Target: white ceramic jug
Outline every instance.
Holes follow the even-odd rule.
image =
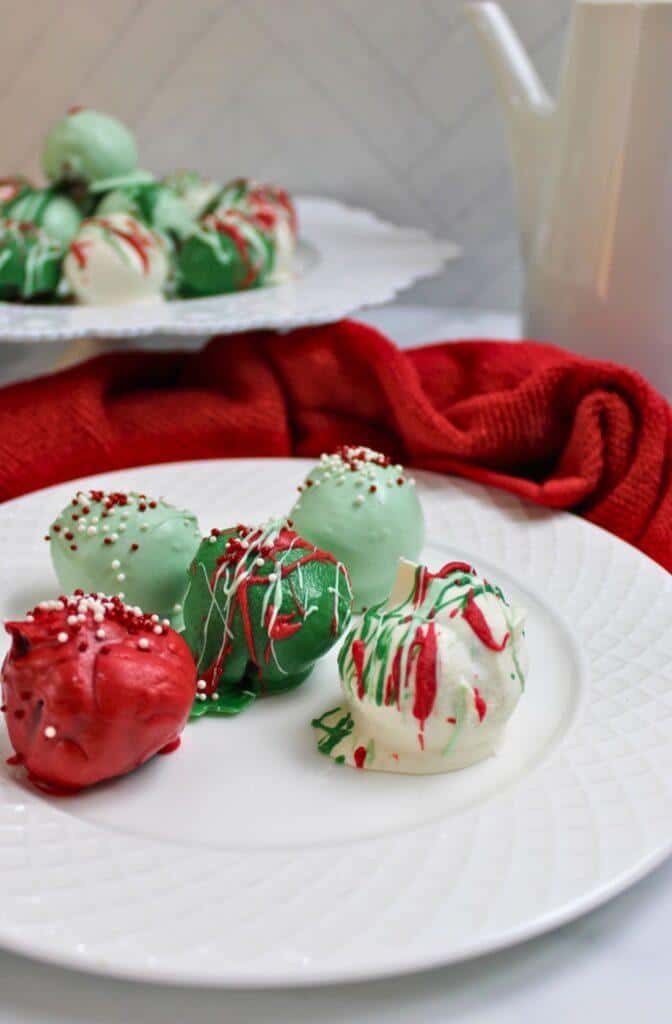
[[[568,49],[558,102],[552,103],[504,12],[493,2],[470,3],[466,8],[490,60],[506,116],[515,176],[522,252],[526,267],[525,336],[549,341],[587,355],[623,362],[639,370],[668,395],[672,397],[672,0],[577,0],[574,6]]]

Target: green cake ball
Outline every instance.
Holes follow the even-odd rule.
[[[36,189],[26,184],[15,196],[2,204],[0,212],[4,217],[21,222],[30,222],[43,228],[49,235],[63,246],[67,247],[76,234],[82,217],[77,205],[69,198],[56,192],[53,188]]]
[[[42,159],[44,172],[48,179],[55,183],[74,181],[94,182],[100,179],[127,174],[136,168],[138,157],[135,140],[126,126],[114,117],[92,110],[74,107],[52,127],[45,140]]]
[[[174,191],[186,205],[194,219],[202,217],[217,198],[221,189],[220,183],[201,177],[197,172],[183,171],[168,176],[164,179],[163,183]]]
[[[399,559],[417,560],[424,542],[424,518],[413,480],[407,477],[400,465],[393,465],[388,457],[364,447],[343,446],[334,454],[321,456],[321,460],[299,488],[300,495],[289,515],[294,527],[304,537],[319,547],[330,551],[347,566],[351,576],[356,610],[366,608],[386,599],[392,588]]]
[[[198,693],[193,713],[195,717],[205,714],[229,715],[238,713],[259,695],[279,693],[294,688],[308,677],[316,661],[334,645],[349,623],[352,599],[347,570],[332,554],[321,551],[299,536],[282,521],[272,521],[255,529],[242,525],[222,531],[214,530],[201,544],[190,570],[190,582],[184,602],[185,637],[197,662],[199,676]]]
[[[196,227],[195,219],[184,202],[177,193],[167,186],[157,182],[143,182],[132,185],[116,188],[105,195],[96,209],[96,216],[106,216],[113,213],[127,213],[137,218],[149,226],[174,240],[180,241],[192,234]]]
[[[13,301],[44,300],[53,297],[61,279],[61,268],[64,252],[63,247],[43,230],[31,222],[20,222],[6,219],[0,221],[0,301]]]
[[[288,193],[277,186],[261,184],[244,178],[238,178],[226,185],[217,198],[213,215],[222,217],[232,210],[241,211],[255,223],[260,230],[270,238],[273,244],[273,263],[268,278],[269,282],[278,283],[291,279],[293,275],[293,264],[298,232],[298,221],[295,207]]]
[[[197,519],[191,512],[177,508],[162,499],[153,499],[136,492],[107,492],[92,490],[77,494],[51,525],[48,535],[53,565],[63,592],[69,593],[77,589],[111,595],[122,595],[126,603],[139,606],[144,613],[154,613],[174,624],[181,625],[182,604],[188,581],[187,571],[201,539]]]
[[[184,243],[178,257],[178,269],[185,285],[192,294],[204,296],[222,294],[260,286],[266,282],[272,270],[274,261],[274,244],[271,238],[261,230],[254,220],[241,211],[232,210],[222,215],[207,215],[198,228]]]

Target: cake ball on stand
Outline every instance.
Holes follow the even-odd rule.
[[[129,214],[169,238],[171,242],[183,240],[196,229],[195,219],[187,205],[174,190],[166,185],[151,180],[119,186],[106,194],[96,208],[95,217],[106,217],[111,214],[122,213]]]
[[[193,715],[236,715],[259,696],[282,693],[301,684],[311,672],[317,660],[333,647],[349,624],[352,599],[347,571],[332,554],[321,551],[296,534],[285,522],[276,520],[258,527],[239,526],[221,531],[215,529],[202,543],[192,564],[189,587],[184,602],[184,635],[197,661],[199,684]]]
[[[333,553],[349,569],[357,611],[386,599],[390,593],[400,558],[417,560],[424,542],[424,517],[413,479],[406,475],[401,465],[393,464],[387,456],[363,446],[343,446],[332,454],[324,454],[299,487],[299,496],[289,515],[298,533],[317,546]]]
[[[123,596],[125,600],[147,612],[155,613],[179,627],[182,622],[182,604],[188,581],[187,571],[201,540],[198,522],[193,513],[173,506],[161,498],[154,499],[140,493],[90,490],[78,492],[51,525],[48,534],[53,565],[61,587],[67,592],[78,589]]]
[[[494,753],[502,742],[505,726],[515,710],[524,687],[527,664],[523,611],[508,602],[499,587],[480,577],[468,563],[451,562],[434,574],[424,566],[402,561],[389,603],[370,609],[344,640],[338,661],[345,702],[312,722],[318,733],[318,749],[341,763],[362,769],[419,774],[445,772],[467,767]]]
[[[204,215],[216,200],[221,190],[221,184],[203,177],[199,173],[192,171],[181,171],[168,176],[163,179],[163,184],[173,190],[185,204],[194,219],[198,219]]]
[[[12,642],[2,668],[3,710],[15,754],[10,763],[23,766],[39,789],[63,795],[132,771],[158,753],[176,750],[196,692],[196,668],[185,641],[165,623],[123,603],[119,598],[81,592],[41,603],[21,620],[6,623]]]
[[[163,301],[163,292],[171,270],[167,244],[161,236],[127,214],[117,213],[104,217],[93,217],[83,221],[79,232],[70,244],[64,263],[64,273],[77,301],[88,305],[114,305]]]
[[[53,126],[47,135],[43,147],[42,162],[45,176],[55,184],[82,182],[89,184],[98,180],[127,174],[136,168],[138,160],[137,147],[133,136],[127,127],[117,119],[109,115],[82,107],[72,107],[66,115]]]
[[[298,235],[298,220],[295,207],[288,193],[277,186],[261,184],[245,178],[238,178],[226,185],[218,197],[214,214],[221,216],[231,209],[240,210],[253,219],[262,231],[269,235],[273,243],[273,264],[268,277],[269,283],[278,283],[291,279],[292,275],[294,256]]]
[[[75,203],[65,195],[61,195],[52,188],[37,189],[25,184],[15,195],[4,202],[0,199],[0,213],[3,217],[23,223],[30,222],[44,229],[47,234],[66,248],[76,234],[82,219],[79,209]]]
[[[48,301],[54,297],[61,280],[61,268],[64,250],[60,244],[33,223],[8,220],[0,220],[0,301]]]
[[[195,296],[217,295],[257,287],[267,282],[273,266],[274,256],[274,244],[271,238],[263,231],[252,217],[239,210],[229,210],[220,214],[212,214],[205,217],[196,231],[184,243],[178,255],[178,267],[186,291]]]

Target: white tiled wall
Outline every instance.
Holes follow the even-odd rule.
[[[464,260],[435,280],[417,285],[412,298],[433,303],[514,307],[518,299],[520,275],[504,140],[486,67],[461,14],[462,0],[57,0],[0,0],[0,174],[20,169],[38,173],[40,141],[44,128],[68,106],[76,103],[103,108],[127,120],[140,138],[143,164],[156,172],[193,165],[218,178],[245,172],[282,181],[295,190],[327,193],[367,206],[398,222],[426,227],[464,245]],[[570,0],[504,0],[548,83],[554,85]]]

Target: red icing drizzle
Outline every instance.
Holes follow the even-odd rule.
[[[94,218],[92,222],[99,224],[112,234],[129,244],[136,252],[141,262],[143,273],[147,275],[150,269],[150,263],[148,251],[154,245],[151,237],[139,231],[133,221],[127,219],[127,229],[123,230],[104,218]]]
[[[364,696],[365,691],[363,670],[364,672],[365,644],[363,640],[355,640],[352,644],[351,650],[353,662],[357,678],[358,690],[358,696],[361,700]]]
[[[257,279],[259,268],[254,265],[250,252],[248,242],[239,226],[234,221],[234,217],[244,221],[246,219],[243,213],[237,210],[227,211],[226,219],[214,216],[206,219],[207,223],[214,227],[221,234],[225,234],[234,242],[241,261],[246,271],[245,276],[241,284],[242,289],[248,287]]]
[[[355,749],[353,757],[354,757],[355,765],[358,769],[363,769],[364,767],[367,752],[365,746],[360,746]]]
[[[229,538],[224,553],[217,559],[217,567],[211,580],[211,589],[214,594],[222,566],[232,567],[243,561],[253,547],[256,556],[273,563],[275,573],[284,580],[302,566],[315,562],[329,563],[338,566],[338,561],[331,553],[320,550],[302,540],[301,547],[312,547],[311,551],[290,564],[278,567],[275,560],[277,556],[297,545],[298,537],[296,533],[283,527],[271,544],[255,548],[255,544],[261,539],[264,531],[260,528],[252,529],[239,524],[236,536]],[[250,661],[259,666],[254,643],[254,635],[249,606],[249,588],[256,585],[267,586],[273,584],[267,575],[251,573],[239,581],[235,599],[231,601],[224,636],[228,636],[237,607],[240,612]],[[275,626],[284,636],[269,634],[269,640],[285,638],[295,633],[302,627],[304,611],[292,590],[296,611],[277,616]],[[207,685],[205,693],[211,694],[215,691],[226,660],[231,651],[231,643],[224,642],[215,662],[203,675]],[[335,618],[332,622],[333,633],[337,632],[338,625]],[[291,621],[293,615],[297,615],[301,621]],[[248,541],[245,548],[241,543],[242,539]],[[264,655],[267,661],[268,648]]]
[[[417,649],[417,658],[415,676],[415,695],[413,709],[413,714],[420,724],[420,731],[424,730],[425,723],[431,714],[436,699],[437,689],[437,638],[435,624],[430,621],[423,636],[422,627],[417,628],[410,653]]]
[[[488,649],[497,652],[503,651],[509,639],[510,633],[506,631],[501,643],[497,643],[490,629],[490,627],[482,611],[476,603],[472,591],[469,595],[465,606],[462,612],[462,616],[469,625],[475,634]]]
[[[482,696],[478,688],[474,686],[473,690],[475,706],[477,713],[479,717],[479,721],[483,721],[487,713],[487,704],[485,700]]]

